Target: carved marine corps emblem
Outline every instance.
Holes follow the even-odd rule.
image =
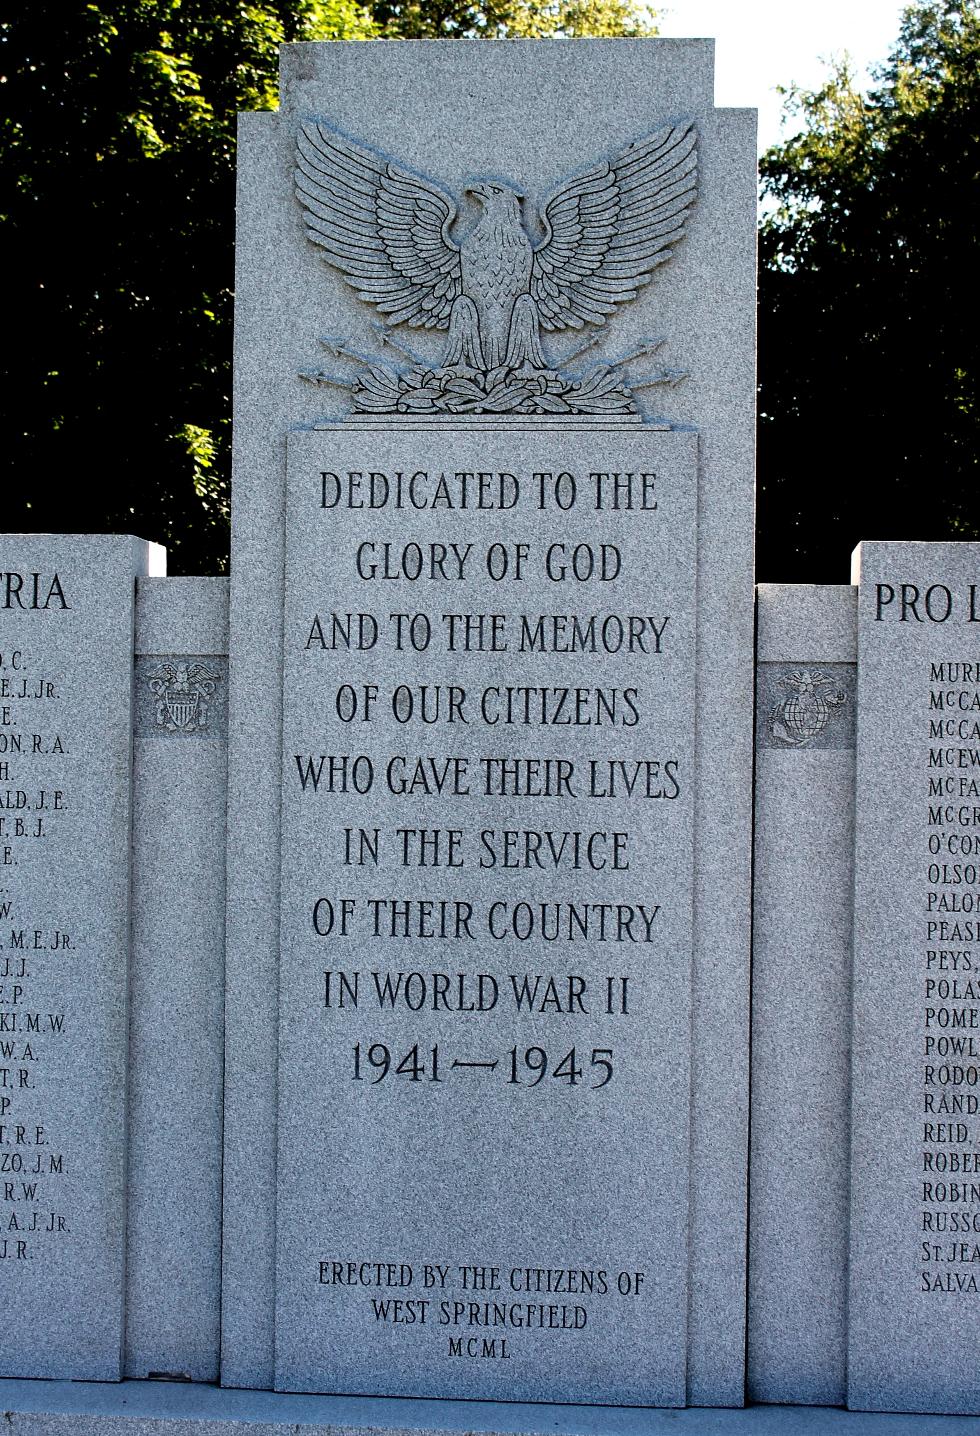
[[[816,740],[826,729],[835,709],[843,706],[847,700],[845,692],[836,686],[836,680],[813,669],[804,668],[780,679],[780,684],[792,690],[774,706],[769,716],[768,725],[772,737],[780,743],[795,747],[804,747]]]
[[[632,391],[685,377],[667,368],[636,374],[631,367],[661,346],[663,339],[649,339],[617,358],[571,373],[565,367],[598,341],[593,333],[557,356],[547,355],[542,335],[598,328],[648,283],[655,269],[671,258],[697,197],[697,132],[691,123],[665,127],[564,182],[539,207],[498,177],[472,180],[463,193],[479,213],[467,223],[455,198],[440,185],[347,138],[321,122],[308,121],[299,130],[296,187],[310,241],[366,302],[375,306],[385,321],[374,326],[381,342],[409,362],[358,353],[343,339],[320,340],[336,356],[355,360],[365,367],[350,379],[319,371],[304,374],[310,381],[349,389],[356,412],[380,414],[475,414],[590,415],[638,412]],[[401,325],[446,333],[441,359],[428,362],[390,334]]]
[[[167,732],[193,733],[207,729],[210,703],[221,675],[198,662],[190,664],[178,661],[173,663],[164,662],[150,674],[148,685],[156,699],[155,720],[157,727]]]

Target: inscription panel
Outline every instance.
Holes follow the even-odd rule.
[[[289,443],[285,631],[276,1384],[280,1389],[683,1405],[685,1396],[695,622],[696,437],[677,433],[480,429],[445,434],[409,428],[369,431],[347,428],[293,435]]]
[[[117,1380],[121,1374],[125,1227],[126,1083],[134,575],[145,570],[150,546],[121,537],[5,536],[0,554],[0,973],[0,1289],[3,1308],[2,1373],[11,1376]]]
[[[848,1404],[857,1409],[976,1413],[980,1406],[970,1353],[980,1338],[980,776],[980,545],[869,543],[860,547],[858,752],[857,756],[853,1061]]]

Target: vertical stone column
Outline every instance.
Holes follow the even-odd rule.
[[[355,385],[380,366],[392,413],[361,406],[384,426],[426,404],[424,382],[396,408],[391,372],[439,370],[447,352],[447,329],[398,326],[398,310],[371,307],[379,291],[347,282],[306,239],[295,181],[299,130],[315,118],[396,167],[449,194],[458,214],[445,231],[457,245],[477,222],[473,182],[506,172],[527,238],[557,187],[668,126],[697,127],[699,199],[671,260],[622,305],[599,303],[575,335],[535,330],[551,365],[579,374],[632,360],[644,433],[663,427],[697,431],[697,622],[693,711],[682,720],[695,743],[694,892],[691,952],[690,1151],[686,1396],[691,1404],[741,1404],[743,1398],[751,808],[755,163],[754,115],[714,108],[710,42],[620,41],[286,46],[279,113],[244,117],[241,130],[236,295],[236,410],[231,621],[231,708],[223,1340],[222,1379],[232,1384],[267,1386],[275,1368],[272,1291],[275,1279],[280,821],[287,434],[350,418]],[[351,243],[375,253],[370,216],[358,215]],[[547,392],[535,420],[571,411]],[[433,434],[453,431],[456,408],[434,416]],[[560,450],[544,467],[562,472]],[[457,339],[463,343],[466,320],[457,313]],[[412,464],[428,465],[417,445]],[[520,312],[527,330],[529,292]]]
[[[5,534],[0,539],[0,1153],[3,1159],[0,1288],[3,1308],[0,1371],[8,1376],[116,1380],[122,1373],[125,1272],[126,1190],[127,977],[129,956],[133,638],[136,577],[162,565],[162,550],[131,537]]]
[[[747,1394],[754,1401],[822,1405],[843,1404],[845,1392],[850,996],[852,918],[857,589],[763,584],[757,590],[757,663],[750,1181]]]
[[[137,592],[134,733],[133,929],[131,993],[126,1336],[126,1376],[176,1375],[199,1381],[216,1381],[219,1366],[226,771],[227,767],[227,579],[171,578],[141,580]]]
[[[882,543],[862,543],[856,554],[859,583],[859,715],[857,744],[848,1405],[856,1410],[980,1413],[974,1354],[980,1337],[980,878],[980,544]]]

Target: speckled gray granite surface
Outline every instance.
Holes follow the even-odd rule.
[[[222,1077],[225,826],[227,751],[227,578],[153,578],[138,584],[136,609],[129,1147],[125,1371],[129,1377],[165,1373],[201,1380],[218,1379],[220,1298]]]
[[[848,1405],[863,1409],[980,1412],[980,1389],[973,1355],[980,1337],[980,976],[980,545],[867,542],[857,550],[859,695],[856,795]]]
[[[345,413],[343,390],[312,386],[299,375],[314,368],[352,373],[351,363],[325,350],[321,338],[362,354],[377,349],[376,315],[312,252],[292,187],[297,129],[313,115],[460,194],[473,175],[502,173],[539,200],[566,176],[664,124],[694,120],[699,130],[700,196],[685,239],[663,270],[600,336],[607,357],[662,335],[656,362],[686,372],[684,382],[643,392],[647,413],[698,431],[700,466],[695,753],[702,781],[696,801],[692,1072],[687,1397],[692,1402],[738,1404],[743,1398],[752,673],[752,479],[754,412],[755,115],[712,107],[713,48],[708,41],[656,41],[415,43],[285,47],[281,112],[243,117],[241,129],[236,299],[235,461],[231,598],[231,648],[223,1368],[228,1383],[268,1386],[274,1367],[273,1308],[276,1213],[276,1066],[283,571],[285,544],[285,443],[288,430]],[[412,330],[408,343],[434,353],[424,333]]]
[[[0,1406],[6,1430],[14,1436],[285,1436],[436,1436],[546,1436],[564,1432],[569,1436],[754,1436],[978,1436],[980,1422],[976,1418],[866,1414],[826,1408],[755,1405],[742,1409],[693,1409],[665,1411],[587,1406],[331,1397],[222,1389],[212,1386],[128,1381],[118,1384],[0,1381]]]
[[[382,433],[339,428],[289,438],[286,583],[277,1310],[277,1390],[685,1405],[693,859],[697,437],[690,433],[512,428],[433,435],[391,427]],[[329,473],[416,471],[419,499],[448,471],[503,473],[508,504],[409,516],[348,503],[322,507]],[[550,470],[556,450],[579,487],[571,510],[542,509],[534,474]],[[613,508],[599,469],[634,475],[634,508]],[[349,649],[346,614],[372,617]],[[597,617],[576,641],[570,612]]]
[[[749,1399],[804,1404],[843,1403],[845,1391],[850,997],[853,854],[857,590],[847,586],[760,585],[757,591],[757,672],[752,1020],[752,1092],[747,1389]]]
[[[0,1368],[7,1375],[110,1380],[121,1376],[125,1284],[127,1001],[129,945],[133,643],[136,579],[163,558],[155,547],[129,536],[3,535],[0,539],[0,1012],[4,1060],[0,1073],[0,1199],[0,1298],[4,1310]]]

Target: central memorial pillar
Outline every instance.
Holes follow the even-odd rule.
[[[607,41],[286,46],[280,114],[244,117],[240,158],[231,645],[223,1382],[295,1390],[680,1406],[742,1404],[751,773],[754,117],[712,109],[710,43]]]

